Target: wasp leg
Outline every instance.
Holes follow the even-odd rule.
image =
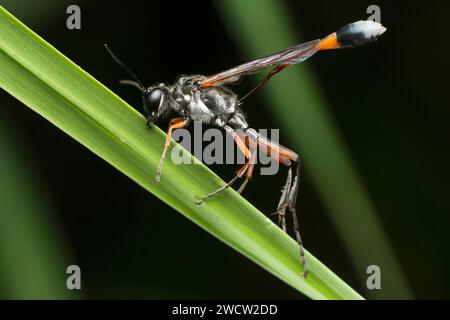
[[[200,205],[206,200],[216,195],[225,190],[233,184],[237,179],[242,177],[249,167],[251,165],[249,161],[247,161],[244,165],[237,173],[227,184],[208,194],[202,197],[196,201],[195,202],[196,205]]]
[[[278,215],[279,224],[286,233],[286,229],[285,214],[287,208],[292,214],[293,227],[296,239],[300,249],[300,257],[302,265],[304,270],[302,276],[304,278],[306,278],[309,272],[309,268],[306,259],[302,240],[299,229],[299,225],[298,218],[296,210],[296,202],[299,189],[300,177],[301,163],[297,156],[297,159],[293,159],[297,166],[296,172],[292,182],[292,167],[289,163],[288,175],[285,184],[282,190],[282,193],[277,210],[273,215]]]
[[[254,129],[250,129],[244,133],[241,132],[241,137],[243,137],[243,139],[246,145],[249,149],[251,153],[251,158],[253,161],[247,170],[245,180],[237,191],[240,195],[242,193],[247,184],[252,178],[253,173],[254,169],[254,163],[256,159],[256,155],[258,144],[258,136],[254,134]]]
[[[247,159],[247,161],[241,169],[237,172],[236,176],[225,185],[195,201],[195,204],[200,205],[207,199],[212,197],[216,195],[225,190],[233,184],[237,179],[242,177],[247,171],[251,166],[251,171],[253,171],[253,164],[251,163],[252,159],[252,155],[250,151],[245,144],[244,140],[234,131],[230,128],[226,128],[227,131],[230,132],[234,140],[234,141]]]
[[[252,179],[252,177],[254,169],[255,164],[251,162],[252,160],[256,159],[256,149],[253,149],[251,152],[251,158],[249,158],[249,161],[250,163],[248,170],[247,169],[245,179],[244,181],[237,191],[240,195],[242,193],[248,182],[248,181]]]
[[[287,232],[286,226],[285,213],[286,209],[288,206],[287,201],[290,191],[292,180],[292,171],[290,165],[289,168],[287,178],[285,184],[281,190],[282,194],[277,208],[276,212],[272,213],[272,215],[277,215],[278,219],[278,223],[282,228],[283,232]]]
[[[285,213],[287,208],[291,212],[293,221],[293,226],[296,239],[300,249],[300,258],[304,270],[302,275],[305,279],[309,271],[308,265],[305,256],[302,239],[300,235],[298,219],[296,211],[296,203],[300,180],[301,163],[298,155],[294,152],[272,141],[250,129],[248,133],[251,138],[250,143],[257,143],[264,152],[274,160],[288,167],[288,173],[285,185],[282,190],[282,194],[278,205],[277,210],[274,214],[278,215],[279,223],[284,231],[286,231]],[[297,165],[295,176],[293,176],[292,169],[292,161]]]
[[[251,180],[254,168],[254,164],[249,164],[249,167],[246,173],[246,176],[244,181],[241,185],[237,191],[240,195],[242,193],[249,180]]]
[[[293,221],[294,232],[296,237],[297,242],[300,247],[300,256],[302,264],[304,268],[303,274],[302,275],[304,279],[308,276],[309,268],[305,256],[305,254],[303,246],[303,242],[300,234],[299,227],[298,217],[296,211],[296,202],[299,189],[300,177],[301,173],[301,162],[298,158],[296,162],[297,163],[297,167],[295,176],[291,188],[287,202],[288,203],[288,207],[291,213],[292,213]]]
[[[175,129],[182,128],[187,124],[188,120],[183,118],[175,118],[171,119],[167,133],[164,150],[163,151],[159,164],[156,174],[155,180],[160,183],[160,179],[163,165],[166,155],[166,153],[170,146],[172,131]]]
[[[290,65],[288,64],[280,64],[271,70],[254,88],[239,100],[239,104],[242,104],[243,100],[244,100],[259,89],[260,88],[266,83],[270,80],[270,78],[284,69],[288,66]]]

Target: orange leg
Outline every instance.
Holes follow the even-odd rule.
[[[254,169],[254,164],[252,163],[250,163],[250,158],[249,161],[249,166],[246,172],[246,176],[244,181],[237,191],[240,195],[242,193],[249,180],[251,180]],[[256,149],[252,154],[252,155],[253,160],[256,156]]]
[[[288,66],[290,65],[288,64],[280,64],[274,68],[257,84],[255,88],[254,88],[239,100],[239,103],[241,103],[249,96],[256,91],[266,83],[270,80],[270,78],[284,69]]]
[[[237,179],[242,177],[248,170],[253,171],[253,166],[255,166],[251,163],[252,155],[250,151],[247,147],[244,141],[237,133],[233,131],[231,133],[234,140],[237,145],[247,159],[247,161],[236,174],[227,184],[212,192],[195,201],[196,204],[199,205],[209,198],[214,196],[225,190],[233,184]],[[243,188],[241,185],[240,192]],[[246,183],[244,182],[244,188]],[[251,177],[251,172],[250,175]]]
[[[159,164],[156,175],[156,181],[160,183],[160,179],[163,165],[166,155],[166,153],[170,146],[171,138],[172,133],[174,129],[182,128],[186,125],[187,121],[186,119],[182,118],[175,118],[171,119],[167,133],[164,150],[163,151]]]
[[[286,230],[285,212],[287,208],[291,212],[293,220],[293,226],[296,239],[300,249],[300,258],[304,269],[302,275],[305,279],[309,271],[308,265],[305,256],[302,239],[299,230],[299,224],[296,209],[296,202],[299,189],[301,163],[298,155],[289,149],[271,141],[251,129],[247,131],[249,139],[245,141],[252,147],[257,145],[269,156],[274,160],[289,167],[288,174],[282,193],[277,210],[274,214],[278,216],[279,223],[285,232]],[[296,172],[293,175],[291,164],[293,162],[297,164]]]

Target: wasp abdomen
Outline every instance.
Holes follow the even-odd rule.
[[[367,20],[363,20],[348,24],[340,29],[336,33],[337,41],[341,47],[357,47],[365,45],[372,42],[376,41],[379,36],[383,34],[387,30],[381,24],[373,21]]]

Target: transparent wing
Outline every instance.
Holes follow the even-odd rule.
[[[287,65],[296,64],[304,61],[310,57],[320,49],[320,44],[321,40],[318,39],[301,44],[284,50],[271,55],[248,62],[230,69],[208,77],[200,82],[201,87],[206,88],[236,82],[243,76],[257,73],[264,69],[280,65]]]

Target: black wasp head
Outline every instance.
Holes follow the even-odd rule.
[[[169,92],[168,88],[162,84],[161,85],[147,88],[143,93],[143,99],[144,109],[147,119],[148,126],[150,126],[157,121],[159,117],[163,115],[165,108],[166,104],[166,100],[168,96]]]

